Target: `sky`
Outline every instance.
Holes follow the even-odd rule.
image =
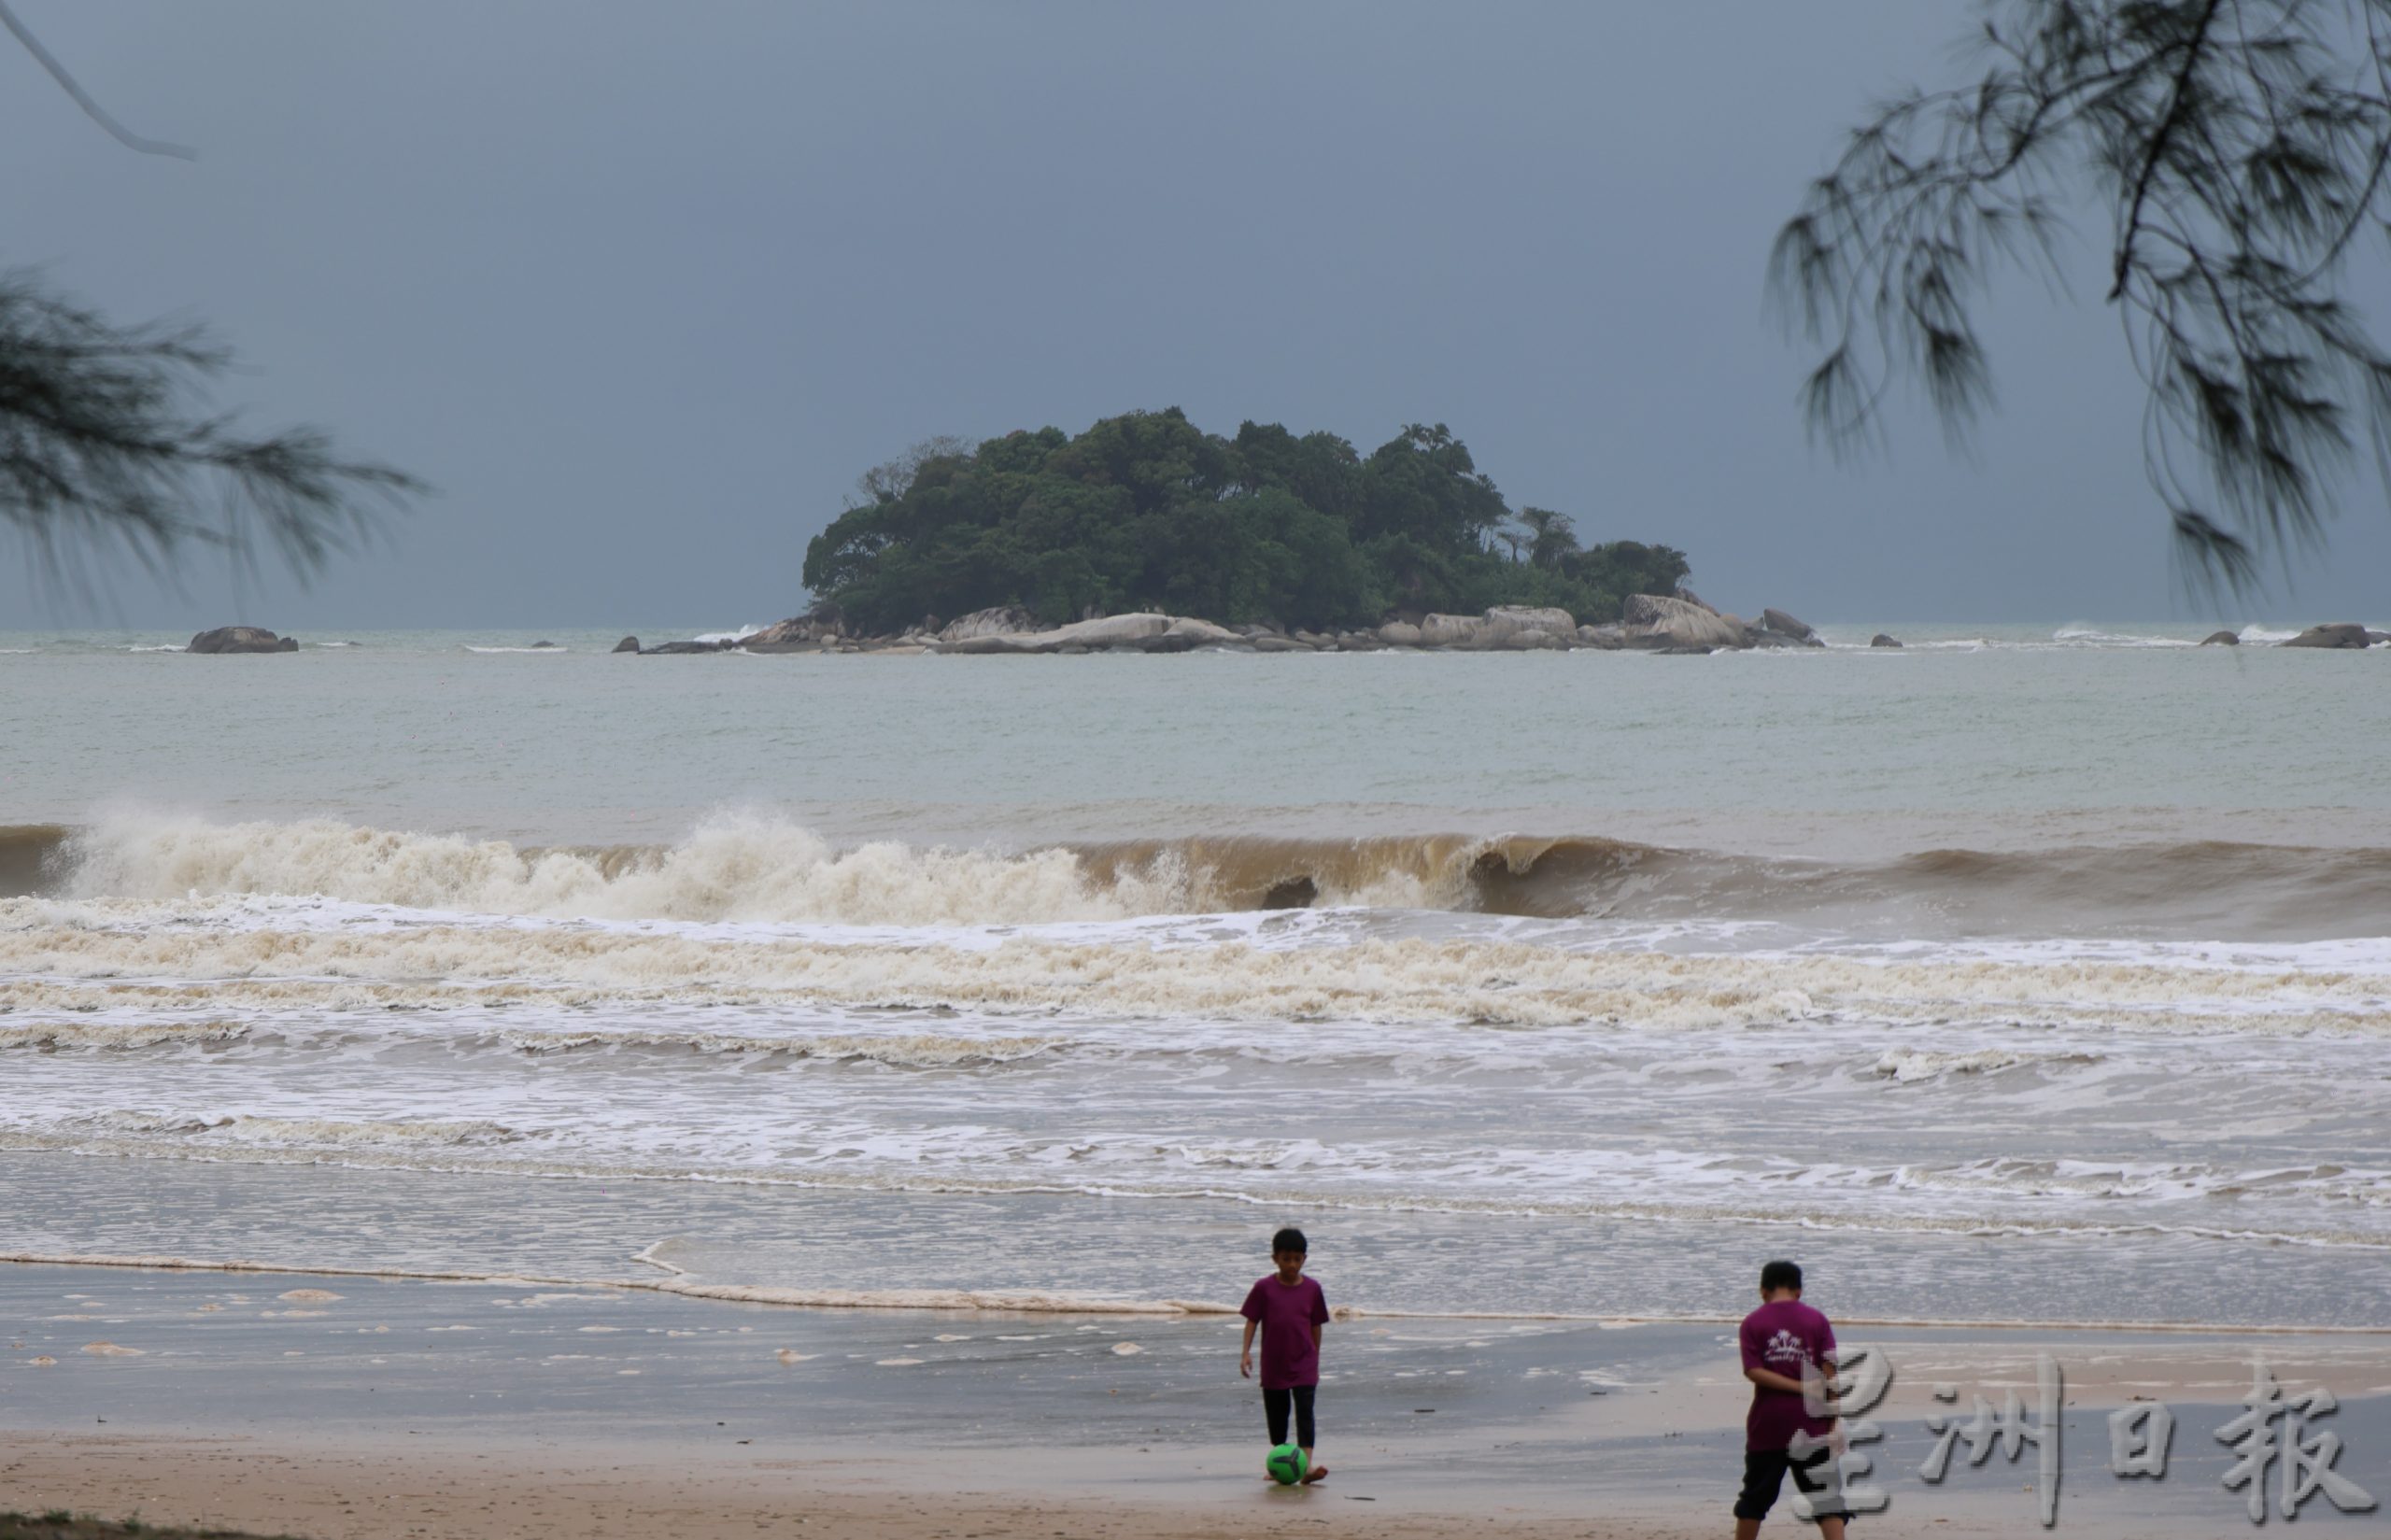
[[[1640,538],[1686,549],[1704,597],[1745,615],[1773,604],[1815,622],[2391,620],[2391,518],[2377,489],[2345,506],[2329,544],[2257,600],[2187,599],[2141,457],[2143,396],[2101,282],[2106,228],[2096,214],[2063,249],[2075,297],[2009,282],[1982,315],[2002,405],[1958,455],[1915,404],[1892,413],[1888,453],[1854,467],[1808,444],[1794,395],[1812,353],[1790,344],[1763,304],[1770,238],[1867,106],[1906,82],[1954,79],[1969,0],[1585,0],[1475,5],[856,0],[853,4],[482,0],[331,7],[315,0],[14,0],[20,16],[133,133],[197,147],[195,164],[125,150],[0,38],[0,265],[32,265],[115,318],[204,319],[245,360],[220,398],[258,428],[304,421],[435,483],[440,494],[308,586],[194,556],[171,587],[123,569],[80,600],[29,570],[0,579],[0,626],[716,629],[800,613],[802,553],[869,466],[933,433],[978,437],[1174,404],[1222,434],[1249,418],[1340,433],[1366,451],[1414,420],[1450,424],[1512,503],[1563,509],[1588,539]],[[2380,262],[2357,275],[2358,301],[2391,319]]]

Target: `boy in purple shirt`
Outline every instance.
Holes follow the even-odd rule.
[[[1835,1454],[1822,1446],[1795,1462],[1788,1448],[1798,1433],[1825,1439],[1834,1427],[1834,1416],[1811,1417],[1805,1409],[1804,1374],[1816,1381],[1832,1377],[1836,1342],[1826,1316],[1801,1302],[1803,1277],[1800,1267],[1790,1261],[1772,1261],[1764,1265],[1761,1279],[1761,1307],[1744,1319],[1739,1335],[1744,1376],[1756,1387],[1747,1420],[1744,1485],[1733,1508],[1736,1540],[1757,1540],[1761,1522],[1775,1502],[1789,1469],[1802,1493],[1815,1495],[1830,1490],[1817,1471]],[[1843,1540],[1846,1515],[1821,1511],[1816,1519],[1822,1540]]]
[[[1330,1318],[1321,1284],[1303,1275],[1308,1254],[1308,1239],[1299,1229],[1280,1228],[1272,1238],[1272,1254],[1278,1272],[1255,1281],[1239,1311],[1246,1320],[1240,1353],[1240,1377],[1253,1376],[1252,1346],[1258,1329],[1263,1338],[1261,1385],[1272,1447],[1285,1444],[1291,1406],[1306,1463],[1305,1485],[1325,1478],[1328,1468],[1313,1462],[1315,1393],[1320,1376],[1319,1358],[1322,1329]]]

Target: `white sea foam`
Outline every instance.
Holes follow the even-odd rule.
[[[2109,631],[2085,623],[2073,623],[2058,629],[2053,634],[2053,640],[2060,643],[2114,647],[2185,647],[2197,645],[2196,639],[2143,635]]]
[[[223,1020],[110,1022],[88,1021],[0,1023],[0,1049],[34,1048],[50,1050],[85,1048],[125,1050],[155,1048],[163,1045],[211,1044],[238,1040],[250,1031],[247,1024]]]
[[[2091,1062],[2092,1056],[2082,1054],[2035,1054],[2012,1050],[1992,1049],[1956,1053],[1910,1048],[1895,1048],[1883,1053],[1873,1067],[1874,1073],[1904,1084],[1953,1075],[1991,1074],[2032,1064],[2064,1064]]]
[[[106,1136],[163,1136],[200,1138],[210,1144],[241,1144],[309,1148],[401,1149],[474,1147],[511,1143],[537,1136],[490,1122],[427,1119],[367,1121],[329,1118],[211,1115],[136,1110],[120,1110],[91,1115],[85,1121]]]
[[[852,1006],[970,1009],[1000,1014],[1054,1011],[1139,1018],[1414,1021],[1555,1025],[1592,1023],[1675,1030],[1784,1024],[1828,1016],[1924,1022],[1960,1009],[2035,1021],[2119,1024],[2155,1031],[2264,1033],[2391,1031],[2391,968],[2324,971],[2191,967],[2140,957],[2107,961],[1886,960],[1807,954],[1707,956],[1634,951],[1576,951],[1508,940],[1357,940],[1287,946],[1252,940],[1158,946],[1141,939],[977,938],[970,946],[759,938],[714,940],[667,927],[439,924],[332,931],[146,925],[121,900],[81,907],[96,924],[58,923],[78,905],[0,899],[0,1004],[18,1010],[457,1007],[540,1000],[568,1007],[634,1001],[716,1005],[788,1000]]]

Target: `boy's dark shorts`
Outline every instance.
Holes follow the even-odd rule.
[[[1820,1447],[1796,1464],[1786,1448],[1746,1450],[1744,1485],[1732,1512],[1737,1519],[1760,1520],[1765,1518],[1778,1496],[1785,1475],[1790,1470],[1799,1491],[1813,1497],[1828,1491],[1828,1484],[1816,1473],[1832,1455],[1832,1449]],[[1849,1518],[1847,1511],[1839,1508],[1820,1511],[1819,1517]]]

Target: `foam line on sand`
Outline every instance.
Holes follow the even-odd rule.
[[[667,1279],[579,1279],[516,1273],[295,1264],[250,1259],[204,1259],[180,1256],[0,1251],[0,1264],[371,1279],[452,1283],[497,1283],[566,1289],[606,1289],[818,1310],[925,1310],[1039,1315],[1226,1316],[1238,1313],[1236,1305],[1191,1300],[1139,1300],[1040,1291],[901,1290],[831,1290],[700,1281],[685,1275]],[[2391,1325],[2283,1325],[2114,1320],[2046,1321],[1992,1318],[1838,1317],[1846,1327],[2335,1336],[2391,1336]],[[1733,1325],[1742,1317],[1721,1314],[1619,1314],[1599,1312],[1401,1310],[1346,1306],[1335,1311],[1337,1320],[1570,1322],[1622,1327],[1651,1325]],[[671,1266],[642,1252],[635,1260]]]

